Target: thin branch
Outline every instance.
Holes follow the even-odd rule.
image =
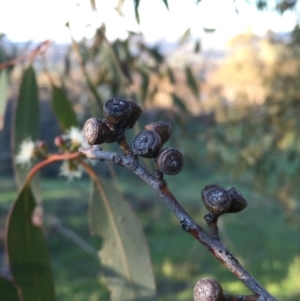
[[[162,180],[159,180],[154,176],[138,161],[137,157],[131,154],[127,155],[113,152],[102,151],[99,146],[95,145],[89,149],[79,149],[79,151],[86,155],[90,159],[107,160],[124,167],[133,172],[158,193],[158,194],[166,203],[176,216],[180,222],[184,231],[190,234],[201,243],[230,271],[239,279],[255,294],[259,295],[257,301],[278,301],[274,297],[269,294],[255,278],[246,271],[238,261],[219,240],[212,238],[201,226],[196,223],[180,204],[168,188],[166,181]]]
[[[99,259],[98,255],[98,251],[95,249],[78,235],[73,231],[64,226],[58,218],[54,216],[49,216],[47,219],[48,226],[50,226],[54,228],[58,232],[70,240],[74,243],[81,249],[89,255],[95,259]]]
[[[16,64],[23,61],[29,59],[31,63],[33,60],[37,55],[45,53],[46,50],[50,47],[53,42],[54,41],[48,40],[46,40],[39,44],[34,50],[27,54],[25,54],[10,60],[2,63],[0,63],[0,70],[4,69],[8,67]]]
[[[80,152],[76,152],[74,153],[54,154],[49,156],[49,157],[35,165],[28,173],[26,177],[25,182],[26,183],[30,182],[31,180],[38,171],[44,167],[54,162],[58,161],[75,159],[79,158],[81,155],[81,153]]]

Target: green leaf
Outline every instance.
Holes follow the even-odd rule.
[[[21,82],[18,99],[16,107],[15,115],[14,134],[14,147],[18,147],[21,143],[21,142],[29,137],[33,140],[38,139],[39,117],[39,113],[38,90],[37,83],[35,74],[34,69],[30,66],[24,71]]]
[[[180,44],[181,45],[182,45],[188,40],[191,35],[191,29],[190,28],[186,29],[186,30],[180,38],[179,42]]]
[[[25,178],[29,170],[28,166],[24,167],[16,164],[15,159],[16,154],[19,152],[20,146],[23,141],[27,139],[31,139],[35,142],[38,138],[39,132],[39,109],[38,90],[36,78],[34,69],[30,65],[24,72],[22,77],[17,104],[16,103],[13,133],[12,145],[14,156],[14,169],[17,183],[19,187],[22,187]],[[34,178],[33,185],[36,196],[40,197],[37,180]]]
[[[63,130],[66,130],[73,126],[78,127],[78,124],[75,113],[71,104],[67,97],[67,96],[63,88],[57,87],[53,85],[52,88],[52,105],[56,116],[59,122],[59,123]]]
[[[166,0],[162,0],[164,3],[167,9],[169,10],[168,1]]]
[[[197,82],[191,69],[187,65],[185,69],[185,70],[187,82],[191,90],[196,98],[200,97],[199,96],[199,90]]]
[[[141,88],[142,92],[141,94],[143,101],[143,103],[146,99],[148,90],[149,82],[149,75],[146,73],[142,72],[141,74],[142,78]]]
[[[1,300],[10,301],[22,301],[19,297],[18,289],[17,288],[15,284],[11,281],[7,279],[0,277],[0,284]]]
[[[169,66],[167,69],[167,71],[169,79],[172,84],[175,84],[176,81],[175,78],[173,71]]]
[[[197,53],[201,51],[201,43],[199,39],[197,40],[196,40],[194,48],[194,52]]]
[[[185,112],[187,112],[187,109],[184,101],[174,93],[172,93],[172,95],[173,103],[181,110]]]
[[[7,96],[7,89],[8,81],[6,69],[1,72],[0,70],[0,130],[3,129],[4,123],[4,118],[6,107],[8,97]]]
[[[98,235],[104,239],[103,247],[99,252],[99,256],[102,264],[106,267],[103,272],[106,278],[108,286],[111,292],[111,301],[149,301],[156,300],[155,287],[155,283],[151,265],[148,247],[139,221],[128,204],[122,197],[115,188],[102,180],[94,184],[89,214],[92,233]]]
[[[207,33],[213,33],[217,30],[214,28],[207,28],[203,27],[204,32]]]
[[[54,284],[46,242],[42,227],[37,226],[32,223],[32,216],[36,203],[32,190],[30,185],[25,185],[17,197],[9,213],[7,222],[6,245],[10,266],[15,282],[20,289],[24,301],[55,301],[54,288]]]
[[[136,20],[139,25],[140,23],[140,19],[138,10],[140,2],[140,0],[134,0],[134,7]]]

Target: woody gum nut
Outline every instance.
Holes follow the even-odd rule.
[[[146,125],[145,129],[148,130],[152,130],[156,131],[159,135],[161,139],[161,143],[162,145],[167,142],[171,135],[171,124],[167,122],[163,121],[156,121],[158,122],[153,122],[147,125]]]
[[[132,110],[132,106],[129,101],[128,101],[124,99],[114,98],[107,101],[106,102],[103,107],[103,112],[107,122],[114,126],[116,128],[120,129],[125,127],[127,119],[130,117]]]
[[[223,299],[223,292],[222,288],[218,282],[216,280],[208,278],[205,278],[197,282],[194,288],[194,292],[193,296],[195,301],[222,301]]]
[[[105,142],[111,137],[113,136],[113,134],[102,120],[97,118],[89,118],[85,123],[83,129],[83,134],[84,140],[88,142],[91,145],[101,144]]]

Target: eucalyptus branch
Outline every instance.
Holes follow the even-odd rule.
[[[256,279],[246,271],[238,261],[223,244],[220,240],[214,238],[207,233],[201,226],[197,224],[181,205],[169,189],[166,181],[151,174],[139,161],[137,156],[131,153],[127,154],[103,151],[99,145],[95,145],[88,149],[78,149],[90,159],[103,160],[110,161],[131,171],[143,180],[147,184],[158,193],[175,215],[181,224],[183,230],[190,234],[202,244],[230,271],[248,287],[257,296],[249,298],[245,296],[241,299],[233,299],[232,295],[227,295],[226,300],[247,300],[270,301],[278,301],[274,297],[270,295]]]
[[[10,66],[12,66],[18,63],[27,60],[28,58],[31,64],[33,60],[37,55],[44,54],[48,48],[52,45],[53,41],[49,40],[44,40],[46,41],[41,42],[36,48],[29,53],[27,54],[22,55],[13,59],[0,63],[0,70],[2,70]]]
[[[226,189],[216,185],[208,185],[203,188],[201,194],[203,202],[209,212],[205,217],[210,231],[210,235],[192,219],[169,189],[167,183],[164,179],[164,174],[174,175],[181,171],[184,164],[184,158],[180,151],[173,148],[163,148],[164,143],[171,137],[171,125],[164,121],[153,122],[147,125],[144,130],[137,134],[133,141],[132,150],[126,140],[125,131],[133,126],[141,115],[142,109],[133,102],[117,98],[112,98],[105,103],[103,109],[105,119],[91,118],[86,121],[83,130],[84,139],[92,146],[87,149],[82,148],[78,150],[88,158],[103,161],[108,161],[120,166],[124,167],[134,173],[153,189],[164,201],[180,222],[183,230],[191,235],[202,244],[230,271],[248,287],[255,294],[250,296],[236,296],[225,294],[218,282],[212,279],[204,279],[197,282],[194,291],[194,297],[195,301],[211,300],[226,301],[242,300],[247,301],[277,301],[274,297],[270,295],[254,277],[250,275],[219,239],[217,223],[219,216],[225,213],[235,213],[241,211],[247,206],[247,202],[239,192],[233,187]],[[155,165],[154,175],[139,161],[139,157],[150,158],[154,159]],[[117,142],[122,152],[111,152],[102,150],[100,145],[106,143]],[[97,176],[82,160],[77,159],[85,168],[95,182],[97,183]]]

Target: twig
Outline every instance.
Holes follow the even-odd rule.
[[[33,60],[37,55],[45,53],[46,50],[50,47],[53,42],[54,41],[48,40],[46,40],[38,45],[34,50],[27,54],[23,55],[2,63],[0,63],[0,70],[4,69],[8,67],[16,64],[23,61],[29,59],[31,63]]]
[[[238,261],[227,249],[222,242],[212,237],[199,225],[198,225],[184,209],[176,199],[169,189],[165,180],[158,181],[138,160],[134,155],[130,154],[129,155],[112,152],[102,151],[97,145],[87,149],[79,149],[79,151],[86,155],[90,159],[107,160],[124,167],[133,172],[158,193],[159,196],[163,199],[179,220],[184,231],[190,234],[201,243],[230,271],[248,287],[253,293],[258,295],[257,301],[278,301],[274,297],[269,294],[255,278],[246,271]]]
[[[61,221],[56,217],[50,215],[47,219],[47,223],[59,232],[59,233],[67,238],[73,242],[80,248],[95,259],[99,259],[98,255],[98,251],[95,249],[79,236],[73,231],[69,229],[62,225]]]

